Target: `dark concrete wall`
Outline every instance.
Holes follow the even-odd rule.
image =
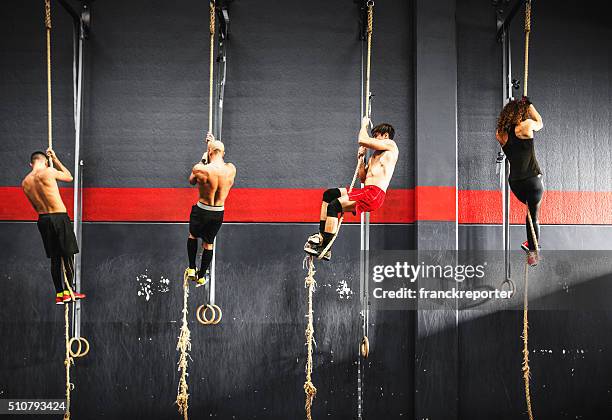
[[[241,168],[236,187],[277,188],[318,188],[350,181],[354,167],[354,152],[360,120],[360,50],[358,8],[351,0],[303,2],[241,0],[232,7],[223,137],[227,147],[227,158]],[[92,37],[87,43],[84,130],[83,135],[84,185],[96,187],[183,187],[190,166],[201,157],[208,116],[208,3],[197,1],[181,2],[180,6],[162,1],[109,1],[93,7]],[[0,135],[10,147],[2,151],[2,170],[0,185],[17,185],[25,171],[30,151],[46,146],[46,88],[42,10],[36,2],[26,2],[2,17],[5,35],[2,40],[3,61],[1,83],[4,98]],[[375,26],[372,83],[374,120],[394,123],[401,155],[392,186],[407,188],[413,184],[413,98],[411,8],[409,2],[395,1],[377,6]],[[52,15],[56,21],[53,48],[54,99],[56,127],[56,148],[60,157],[68,157],[73,148],[72,115],[72,53],[71,28],[65,13],[58,6]]]
[[[305,354],[304,341],[306,294],[300,248],[311,227],[304,225],[224,225],[219,241],[216,302],[223,308],[224,316],[221,326],[201,327],[191,315],[204,300],[204,290],[191,288],[190,313],[193,350],[189,370],[191,416],[230,418],[301,418],[303,411],[303,391]],[[83,307],[82,334],[93,344],[90,356],[76,362],[73,415],[90,419],[108,418],[165,419],[177,417],[174,404],[178,380],[175,345],[180,325],[186,225],[182,224],[85,224],[83,234],[83,285],[89,296]],[[1,341],[0,388],[3,397],[62,397],[63,310],[50,303],[52,289],[46,261],[34,223],[3,223],[0,247],[11,252],[2,257],[2,285],[13,293],[3,293],[0,299],[0,316],[4,337]],[[315,417],[353,418],[357,411],[357,351],[361,336],[359,317],[358,255],[359,227],[347,226],[335,249],[335,264],[319,265],[317,275],[318,284],[314,299],[316,348],[313,380],[319,391],[314,408]],[[372,417],[396,418],[412,410],[411,344],[413,313],[373,313],[372,318],[372,355],[365,368],[364,409]],[[411,226],[395,227],[391,233],[383,226],[372,226],[372,247],[404,250],[413,232]],[[336,290],[344,280],[352,294],[342,294]]]
[[[416,133],[415,137],[416,193],[415,205],[417,214],[425,213],[425,209],[432,206],[432,201],[421,193],[424,187],[446,187],[449,195],[449,217],[442,220],[424,218],[416,222],[417,237],[416,241],[418,250],[441,250],[457,248],[458,222],[456,215],[457,155],[457,104],[456,95],[457,77],[455,25],[456,5],[455,0],[442,0],[433,2],[426,0],[417,0],[415,4],[416,60]],[[457,418],[458,376],[458,361],[456,312],[454,308],[436,311],[427,310],[424,305],[418,305],[416,334],[415,341],[415,393],[419,396],[415,400],[415,418],[439,418],[452,419]],[[444,395],[445,403],[439,404],[439,395]],[[420,280],[418,286],[422,287],[425,280]]]

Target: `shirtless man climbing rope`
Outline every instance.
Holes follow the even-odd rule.
[[[64,282],[64,269],[67,282],[72,283],[74,272],[73,255],[79,252],[77,241],[65,206],[60,195],[57,181],[66,182],[72,182],[73,178],[70,172],[60,161],[53,150],[49,148],[46,153],[39,151],[32,153],[30,164],[32,171],[22,180],[22,187],[28,199],[39,216],[37,224],[42,238],[47,257],[51,259],[51,274],[56,291],[56,304],[60,305],[72,301],[70,292]],[[83,299],[86,295],[74,292],[75,299]],[[47,158],[51,159],[54,167],[49,166]]]
[[[324,192],[321,206],[319,232],[309,237],[304,249],[309,254],[319,256],[332,239],[337,231],[338,223],[338,214],[350,211],[356,214],[374,211],[381,207],[384,201],[385,195],[393,174],[398,157],[398,147],[393,140],[395,131],[391,124],[383,123],[378,125],[372,129],[372,137],[368,134],[369,118],[364,116],[358,138],[359,147],[358,158],[360,165],[358,171],[358,177],[365,186],[361,189],[355,188],[349,194],[346,188],[339,188],[329,189]],[[366,165],[364,159],[367,149],[374,150]],[[331,257],[331,251],[328,250],[322,258],[328,261]]]
[[[189,178],[189,184],[194,185],[198,184],[199,192],[199,201],[192,207],[189,224],[189,236],[187,242],[189,265],[185,273],[188,279],[196,282],[198,286],[204,285],[208,279],[207,271],[212,261],[214,240],[223,222],[225,201],[233,185],[236,174],[236,167],[231,163],[225,163],[224,158],[225,152],[223,143],[215,139],[212,134],[208,133],[206,138],[207,142],[207,153],[200,162],[195,165]],[[203,251],[199,273],[196,269],[196,258],[198,243],[197,238],[202,238]]]

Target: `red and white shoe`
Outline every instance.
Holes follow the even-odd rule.
[[[529,253],[530,249],[529,251],[528,241],[524,241],[521,245],[521,249],[527,253]]]
[[[524,241],[521,245],[521,249],[527,253],[531,252],[530,251],[528,243],[528,241]],[[538,243],[538,249],[541,250],[541,245],[540,247]]]
[[[68,303],[72,301],[72,299],[71,295],[69,291],[64,291],[63,296],[63,303]],[[73,292],[73,293],[75,300],[80,300],[85,298],[87,296],[86,295],[81,293]]]
[[[56,296],[55,301],[56,305],[62,305],[64,303],[63,300],[63,293],[57,293]]]
[[[81,300],[86,298],[86,295],[82,293],[74,292],[73,293],[76,300]]]

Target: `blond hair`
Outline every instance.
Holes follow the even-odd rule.
[[[217,140],[215,140],[208,143],[208,148],[209,152],[214,153],[224,153],[225,150],[224,145],[221,141]]]

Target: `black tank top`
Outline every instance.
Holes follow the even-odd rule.
[[[513,180],[517,181],[540,175],[541,171],[535,155],[534,143],[534,139],[521,139],[516,136],[515,131],[516,126],[512,126],[508,132],[508,139],[502,148],[510,163],[510,169],[509,180]]]

